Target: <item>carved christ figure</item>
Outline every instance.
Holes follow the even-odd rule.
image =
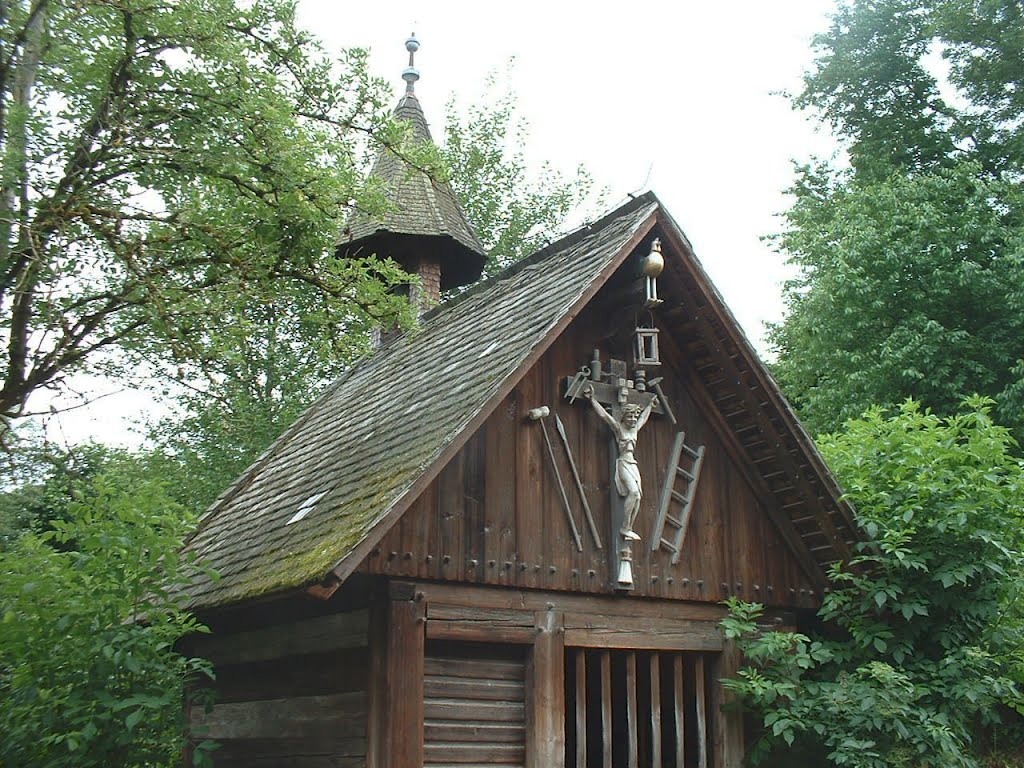
[[[617,421],[593,396],[593,389],[589,388],[583,394],[589,399],[594,409],[601,418],[611,429],[615,436],[618,452],[616,461],[615,478],[616,489],[624,499],[624,522],[620,533],[626,540],[637,541],[641,539],[632,528],[640,508],[642,496],[642,488],[640,471],[634,455],[638,434],[647,422],[654,404],[653,397],[644,408],[634,404],[627,404],[623,407],[621,421]]]

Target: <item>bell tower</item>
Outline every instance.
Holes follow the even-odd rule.
[[[409,298],[421,314],[439,302],[441,292],[474,282],[480,277],[485,261],[485,252],[449,185],[432,178],[422,171],[414,168],[396,153],[385,147],[375,163],[371,174],[384,182],[390,210],[373,217],[361,212],[354,213],[348,221],[339,249],[341,255],[355,256],[375,254],[381,257],[391,257],[408,272],[419,277],[419,285],[413,287]],[[394,118],[409,122],[414,140],[432,142],[426,119],[415,93],[415,84],[420,76],[413,60],[420,44],[414,34],[405,42],[410,62],[401,75],[407,87],[394,112]]]

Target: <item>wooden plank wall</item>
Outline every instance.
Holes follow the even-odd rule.
[[[454,764],[524,766],[526,759],[526,714],[525,649],[512,646],[484,646],[480,644],[435,643],[427,648],[424,669],[424,766],[450,766]]]
[[[615,300],[599,294],[536,364],[360,566],[363,573],[591,593],[613,592],[608,550],[614,539],[610,524],[609,431],[584,400],[571,405],[562,396],[564,378],[588,363],[596,346],[606,365],[610,355],[629,360],[634,318],[617,310]],[[736,463],[743,459],[734,437],[720,434],[701,411],[688,387],[698,386],[694,370],[675,345],[663,345],[662,386],[680,423],[675,427],[664,417],[654,416],[641,433],[636,453],[644,483],[643,505],[635,528],[644,540],[634,545],[634,595],[715,602],[732,595],[784,608],[815,607],[819,598]],[[673,439],[679,429],[686,431],[688,445],[706,445],[705,462],[680,562],[672,566],[667,550],[650,551],[650,539]],[[546,421],[555,457],[583,543],[582,553],[575,548],[539,423],[527,419],[528,410],[545,404],[560,416],[605,548],[598,549],[583,516],[582,506],[552,414]]]
[[[210,738],[221,744],[213,755],[217,768],[271,768],[286,765],[292,768],[353,768],[366,766],[370,656],[367,642],[368,610],[362,609],[276,625],[197,638],[189,650],[214,662],[216,673],[214,691],[216,703],[208,713],[194,706],[190,714],[192,731],[197,739]]]

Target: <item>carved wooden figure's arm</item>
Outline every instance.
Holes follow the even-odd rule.
[[[617,436],[621,427],[618,423],[600,403],[594,395],[593,388],[589,386],[583,393],[590,401],[594,409],[601,418],[613,431]]]
[[[643,409],[638,418],[636,428],[638,432],[647,422],[651,414],[656,398],[652,398]]]

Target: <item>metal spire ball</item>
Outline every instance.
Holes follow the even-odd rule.
[[[414,91],[415,82],[420,78],[419,70],[414,65],[414,56],[420,47],[420,43],[413,32],[406,41],[405,46],[409,54],[409,61],[408,66],[402,71],[402,77],[406,84],[406,93],[411,95]]]

